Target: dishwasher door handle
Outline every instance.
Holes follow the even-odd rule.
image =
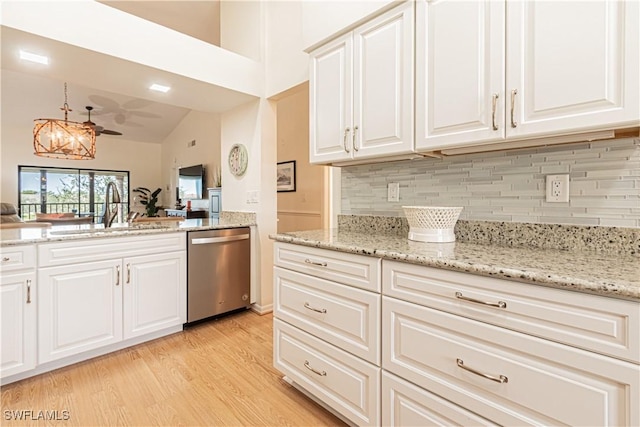
[[[236,235],[219,237],[201,238],[193,238],[190,243],[194,245],[206,244],[219,243],[246,240],[250,238],[250,234],[243,234],[241,235]]]

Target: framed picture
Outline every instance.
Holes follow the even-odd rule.
[[[277,192],[292,192],[296,191],[296,160],[292,161],[282,162],[277,163]]]

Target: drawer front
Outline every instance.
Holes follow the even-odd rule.
[[[66,242],[46,243],[38,246],[39,266],[43,267],[56,266],[68,264],[103,260],[107,259],[120,258],[127,256],[146,255],[175,251],[186,250],[186,236],[184,232],[163,234],[143,235],[128,237],[100,238],[76,240]]]
[[[0,248],[0,271],[5,272],[29,269],[36,268],[36,249],[34,245],[30,245],[28,246],[9,246]]]
[[[336,411],[357,425],[366,425],[379,426],[380,369],[362,360],[300,330],[278,319],[274,319],[274,366],[302,387]]]
[[[284,269],[274,266],[275,298],[274,312],[275,316],[338,347],[379,366],[380,362],[380,295]]]
[[[274,265],[281,267],[371,291],[380,293],[380,271],[381,259],[377,258],[338,252],[330,250],[314,248],[297,245],[276,242],[274,249]]]
[[[469,411],[438,396],[401,379],[393,374],[382,371],[382,425],[391,427],[418,426],[439,426],[443,427],[458,426],[494,426],[497,425]]]
[[[386,295],[522,332],[630,361],[640,363],[640,308],[640,304],[635,302],[505,280],[474,275],[385,260],[383,264],[383,291]],[[501,302],[504,308],[497,307]],[[483,301],[494,305],[487,305]]]
[[[383,368],[390,371],[482,416],[504,425],[593,425],[608,426],[639,425],[640,367],[630,363],[522,334],[448,313],[389,298],[383,296]]]

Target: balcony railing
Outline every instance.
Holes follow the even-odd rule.
[[[38,203],[21,203],[19,206],[19,213],[22,219],[26,221],[36,219],[36,213],[66,213],[72,212],[81,217],[90,216],[94,218],[94,223],[100,223],[102,219],[104,202],[94,203],[93,206],[89,203],[46,203],[44,212],[42,210],[42,204]],[[123,215],[125,218],[129,210],[128,203],[121,203]]]

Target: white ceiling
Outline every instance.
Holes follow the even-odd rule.
[[[73,110],[68,120],[85,121],[87,116],[85,106],[93,106],[92,121],[106,129],[122,132],[123,136],[100,135],[99,138],[118,138],[146,142],[161,143],[190,111],[221,112],[251,100],[252,96],[99,53],[3,26],[1,30],[2,102],[2,125],[32,126],[34,118],[63,118],[61,108],[64,102],[64,83],[68,82],[68,104]],[[218,2],[168,1],[123,2],[114,6],[140,16],[180,31],[191,23],[193,37],[203,38],[210,36],[211,19],[218,19],[212,4]],[[33,64],[18,58],[19,49],[47,55],[50,59],[50,65]],[[171,90],[165,94],[149,91],[148,86],[153,82],[171,86]],[[175,17],[173,25],[168,22],[169,15]],[[109,5],[121,2],[103,2]]]

